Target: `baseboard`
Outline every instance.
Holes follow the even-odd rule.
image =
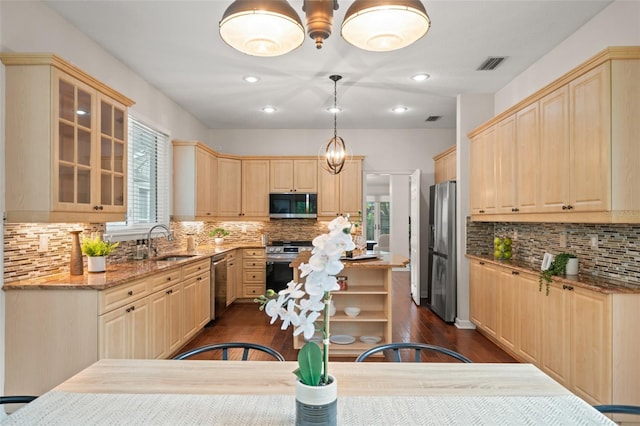
[[[455,322],[455,326],[460,329],[474,329],[477,327],[471,321],[467,320],[463,320],[459,318],[456,318]]]

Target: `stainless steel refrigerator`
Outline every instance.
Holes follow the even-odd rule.
[[[457,301],[456,244],[456,185],[454,181],[436,184],[433,191],[434,195],[431,205],[433,221],[432,225],[429,252],[432,257],[430,292],[430,308],[446,322],[455,322]]]

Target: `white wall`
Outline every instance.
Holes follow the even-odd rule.
[[[612,46],[640,45],[640,1],[618,1],[614,2],[566,39],[495,94],[495,114],[500,113],[561,76],[607,47]]]
[[[465,257],[466,251],[466,218],[470,215],[469,198],[469,141],[467,134],[477,126],[493,117],[494,103],[494,98],[493,94],[477,95],[466,94],[457,96],[457,127],[456,131],[457,171],[456,199],[457,205],[456,234],[457,276],[457,308],[456,325],[460,328],[475,328],[469,319],[469,260]]]
[[[390,175],[390,194],[392,210],[390,228],[390,247],[389,251],[410,258],[409,238],[409,234],[410,198],[410,175]],[[425,225],[422,229],[428,230]]]

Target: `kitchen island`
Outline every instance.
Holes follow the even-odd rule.
[[[333,357],[342,355],[351,356],[356,355],[376,345],[392,342],[392,268],[404,268],[410,262],[407,258],[389,253],[377,254],[374,258],[371,251],[372,258],[359,260],[343,259],[344,268],[339,274],[346,282],[346,289],[332,292],[332,297],[337,313],[331,317],[330,328],[331,335],[334,341],[330,352]],[[311,255],[311,252],[303,252],[290,264],[294,272],[294,281],[303,283],[298,268],[302,263],[306,263]],[[343,310],[348,306],[353,306],[362,309],[356,317],[348,317]],[[295,349],[299,349],[306,343],[301,335],[293,338]],[[356,340],[348,343],[352,338]],[[313,340],[317,340],[315,335]]]

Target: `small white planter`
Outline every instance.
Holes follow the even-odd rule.
[[[578,275],[579,264],[578,263],[578,258],[569,258],[566,267],[566,275]]]
[[[220,237],[216,237],[214,240],[216,245],[222,245],[224,242],[224,238]]]
[[[106,268],[106,260],[105,256],[93,256],[95,257],[88,256],[88,272],[104,272]]]

